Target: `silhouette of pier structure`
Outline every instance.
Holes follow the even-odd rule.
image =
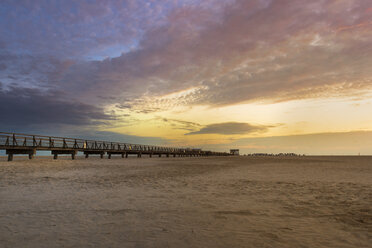
[[[8,157],[8,161],[13,161],[13,154],[19,154],[28,155],[29,159],[32,159],[35,155],[37,151],[50,151],[54,159],[58,159],[58,155],[71,155],[71,159],[75,159],[78,152],[83,152],[86,159],[91,155],[99,155],[102,159],[106,153],[109,160],[112,155],[121,155],[122,158],[126,158],[131,154],[135,154],[139,159],[143,155],[153,156],[180,157],[218,156],[229,156],[229,153],[223,152],[204,151],[200,149],[181,148],[134,144],[115,142],[102,141],[50,136],[24,134],[0,132],[0,150],[5,150]]]

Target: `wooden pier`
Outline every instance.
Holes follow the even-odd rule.
[[[134,144],[115,142],[101,141],[49,136],[12,133],[0,132],[0,150],[6,150],[6,154],[8,155],[8,161],[13,161],[13,154],[19,154],[28,155],[29,159],[33,159],[37,151],[50,151],[54,159],[58,159],[58,155],[71,155],[71,159],[75,159],[78,152],[83,152],[83,153],[87,159],[91,155],[98,155],[103,159],[106,153],[109,160],[113,155],[121,155],[122,158],[127,158],[129,154],[133,154],[140,158],[144,155],[152,156],[179,157],[219,156],[229,156],[229,153],[223,152],[204,151],[199,149],[181,148],[168,147],[145,145]]]

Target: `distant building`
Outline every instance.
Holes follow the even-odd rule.
[[[233,155],[239,155],[239,149],[230,149],[230,154]]]

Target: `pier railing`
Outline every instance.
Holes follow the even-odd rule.
[[[72,154],[72,158],[74,159],[77,152],[84,152],[88,158],[88,154],[101,154],[101,156],[107,152],[110,159],[112,154],[120,154],[128,156],[128,154],[137,154],[139,158],[143,154],[149,154],[151,157],[154,153],[159,155],[163,154],[169,157],[169,155],[190,156],[225,156],[230,154],[220,152],[204,151],[200,149],[181,148],[157,146],[146,145],[125,143],[118,142],[100,141],[95,140],[74,138],[50,136],[13,133],[0,132],[0,150],[6,150],[9,160],[12,160],[14,154],[28,154],[31,159],[36,152],[36,150],[50,150],[55,156],[53,157],[57,158],[57,154]]]

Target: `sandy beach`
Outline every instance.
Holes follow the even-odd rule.
[[[0,157],[0,247],[211,247],[372,247],[372,157],[242,157],[166,158],[134,158],[123,159],[115,156],[111,160],[94,157],[87,159],[80,157],[75,161],[62,157],[55,161],[49,157],[37,157],[31,161],[23,157],[16,157],[13,162],[7,162],[5,157]]]

